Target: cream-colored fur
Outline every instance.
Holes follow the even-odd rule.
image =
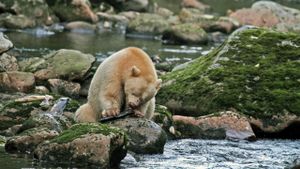
[[[98,68],[91,82],[91,83],[88,95],[88,102],[80,107],[76,112],[75,119],[78,122],[96,122],[103,116],[115,116],[119,114],[122,108],[126,109],[131,108],[136,112],[140,112],[144,117],[150,119],[153,114],[155,106],[155,96],[161,84],[161,80],[157,78],[155,68],[149,56],[139,48],[130,47],[119,51],[107,58]]]

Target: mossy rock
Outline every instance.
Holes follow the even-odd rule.
[[[85,74],[89,71],[92,66],[93,62],[95,61],[95,57],[89,54],[85,54],[79,51],[73,50],[61,49],[59,50],[51,53],[46,56],[45,55],[46,60],[44,64],[48,65],[43,67],[45,68],[40,70],[36,72],[35,73],[35,77],[39,80],[44,80],[58,78],[58,79],[71,80],[82,80]]]
[[[199,116],[230,109],[234,109],[243,114],[256,118],[265,119],[269,119],[275,115],[282,115],[287,113],[299,116],[300,112],[300,36],[292,33],[284,33],[266,29],[247,29],[234,32],[225,43],[208,54],[199,58],[185,68],[162,76],[165,83],[157,96],[158,103],[166,105],[173,113],[178,114],[192,116]]]
[[[193,23],[182,23],[184,24],[179,24],[172,26],[169,30],[165,31],[163,35],[163,39],[170,41],[172,42],[170,43],[181,44],[204,44],[208,42],[208,36],[206,32],[202,29],[202,25],[201,24]]]
[[[109,127],[109,126],[104,124],[86,123],[82,123],[80,124],[76,124],[64,131],[57,137],[54,139],[50,141],[53,143],[58,143],[60,144],[70,142],[86,134],[90,133],[107,135],[114,134],[119,134],[124,135],[124,133],[121,129],[113,127]]]
[[[129,22],[129,24],[127,28],[127,32],[132,33],[144,33],[156,35],[157,34],[162,34],[165,30],[169,29],[170,25],[168,21],[163,17],[159,15],[156,14],[144,13],[139,14],[136,18]]]

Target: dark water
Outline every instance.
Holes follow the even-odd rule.
[[[287,169],[295,165],[295,161],[300,159],[300,140],[295,141],[289,140],[262,140],[254,142],[247,142],[245,141],[235,142],[224,140],[199,140],[185,139],[183,140],[170,141],[166,144],[164,153],[157,155],[146,155],[134,157],[129,155],[122,161],[121,166],[122,169]],[[0,147],[0,168],[7,169],[36,168],[44,168],[44,166],[29,158],[19,158],[9,155],[4,152],[3,147]],[[47,167],[55,167],[48,164]]]

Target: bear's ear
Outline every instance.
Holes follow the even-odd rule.
[[[132,76],[136,77],[139,76],[141,72],[140,69],[135,66],[134,65],[131,69]]]
[[[161,86],[162,80],[163,79],[158,79],[156,82],[156,89],[159,90]]]

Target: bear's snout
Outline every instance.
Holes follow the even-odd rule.
[[[129,102],[129,107],[133,109],[137,108],[139,105],[139,100],[134,101],[136,102]]]

